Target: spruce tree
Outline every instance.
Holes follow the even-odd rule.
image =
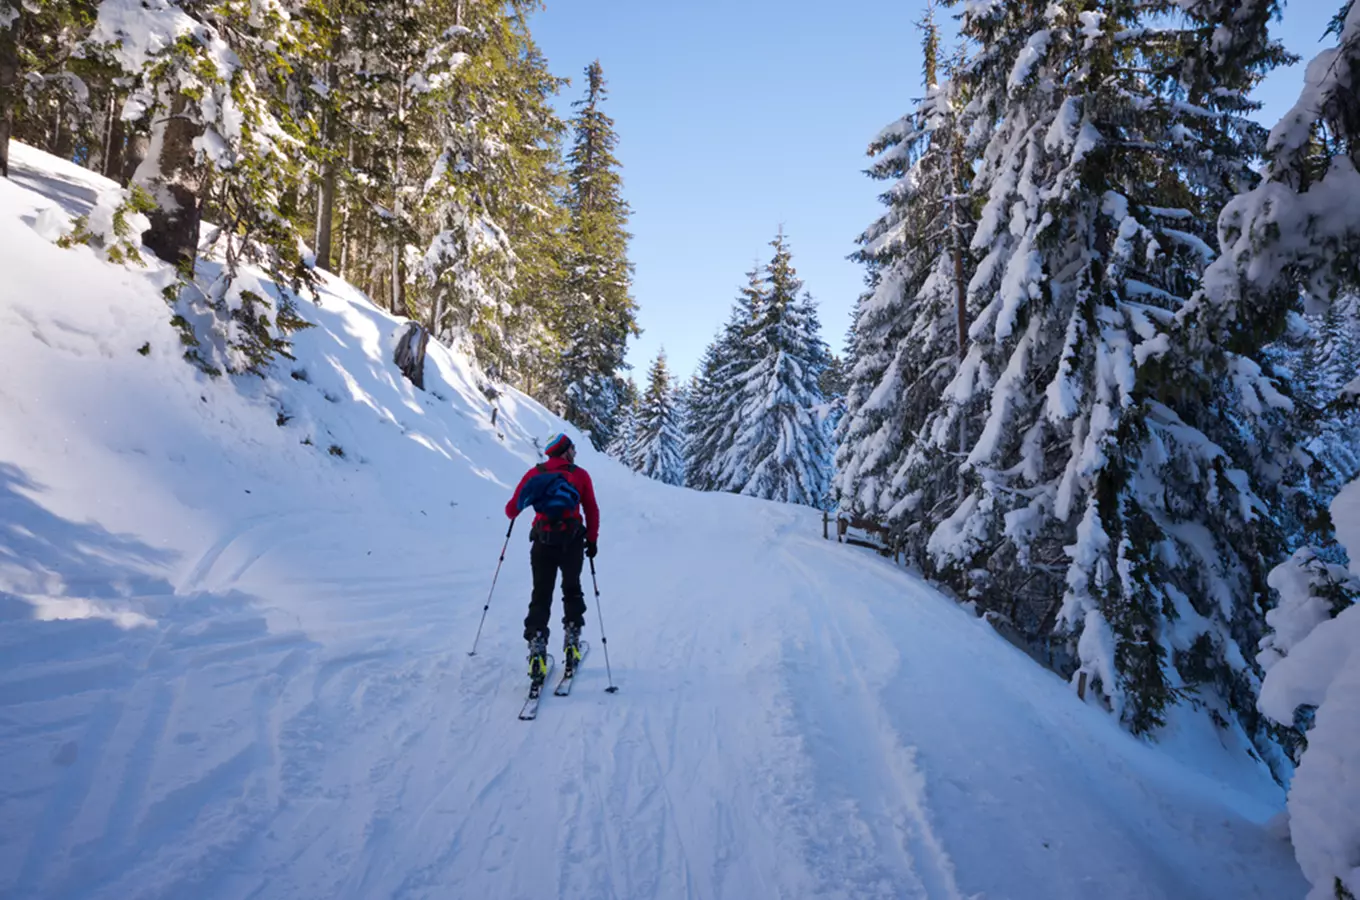
[[[687,470],[688,484],[700,490],[731,490],[723,476],[723,465],[735,442],[740,423],[738,418],[743,400],[741,376],[755,365],[759,358],[760,349],[752,338],[755,317],[764,296],[763,271],[756,265],[747,274],[747,283],[739,291],[726,324],[704,355],[697,392],[691,399],[693,424],[687,442],[687,459],[692,467]]]
[[[868,148],[877,157],[869,175],[893,182],[881,198],[887,210],[859,239],[861,247],[855,257],[868,267],[870,286],[855,310],[844,414],[837,431],[836,490],[839,505],[848,512],[884,521],[916,564],[923,565],[925,541],[960,489],[959,457],[952,446],[936,446],[920,438],[933,429],[952,436],[966,425],[960,407],[943,401],[944,389],[956,373],[966,340],[964,291],[971,264],[966,252],[971,217],[963,196],[968,186],[960,118],[960,85],[938,78],[939,33],[931,13],[922,24],[925,94],[913,112],[886,128]]]
[[[706,347],[690,386],[685,447],[686,485],[699,490],[710,490],[710,473],[713,456],[712,437],[715,432],[716,419],[721,403],[722,384],[717,377],[723,351],[720,334]]]
[[[819,383],[830,354],[821,339],[815,304],[803,291],[794,269],[790,250],[781,232],[771,243],[775,254],[766,268],[764,288],[747,333],[754,361],[735,372],[734,385],[735,430],[729,447],[724,447],[718,463],[721,488],[752,496],[817,507],[825,506],[829,490],[830,445],[817,407],[823,402]]]
[[[641,398],[636,423],[636,436],[633,453],[636,469],[645,475],[668,484],[679,485],[684,483],[683,456],[683,436],[673,378],[667,366],[666,356],[663,349],[651,367],[647,389]]]
[[[1344,335],[1349,293],[1356,288],[1355,260],[1360,259],[1360,171],[1360,98],[1354,88],[1360,76],[1360,5],[1347,0],[1330,26],[1337,42],[1309,62],[1299,100],[1268,135],[1263,181],[1231,200],[1218,220],[1221,254],[1205,276],[1202,290],[1182,315],[1200,341],[1190,352],[1223,346],[1240,355],[1286,330],[1298,314],[1301,290],[1313,312],[1326,308],[1326,318],[1311,331],[1319,345],[1310,354],[1302,398],[1309,406],[1314,427],[1308,449],[1317,460],[1335,459],[1327,431],[1344,425],[1337,406],[1319,403],[1339,384],[1341,410],[1355,399],[1350,393],[1360,387]],[[1355,683],[1360,667],[1337,651],[1354,643],[1357,619],[1355,578],[1333,563],[1338,554],[1330,544],[1331,522],[1353,512],[1357,484],[1352,482],[1336,497],[1313,546],[1299,550],[1269,574],[1280,601],[1268,616],[1274,632],[1263,641],[1258,663],[1268,669],[1260,700],[1261,709],[1283,729],[1300,724],[1310,727],[1289,796],[1291,839],[1314,896],[1360,897],[1360,879],[1354,866],[1357,826],[1354,793],[1338,773],[1353,770],[1358,761],[1350,731],[1355,709],[1344,686]],[[1326,500],[1334,485],[1315,482],[1310,500]],[[1350,554],[1351,573],[1359,571],[1360,545],[1343,548]],[[1323,700],[1315,709],[1294,705],[1303,695]],[[1341,358],[1335,378],[1328,371],[1334,352]],[[1249,379],[1236,390],[1256,388]]]
[[[607,454],[635,471],[639,468],[636,451],[638,444],[637,438],[638,432],[637,428],[640,400],[637,388],[632,379],[626,379],[624,384],[613,441],[605,448]]]
[[[442,340],[463,344],[488,372],[552,401],[561,399],[560,363],[568,210],[560,143],[564,127],[550,105],[563,80],[552,75],[526,24],[537,0],[340,0],[336,3],[160,0],[64,0],[42,3],[0,1],[0,121],[15,137],[143,190],[154,201],[145,242],[156,255],[178,267],[186,282],[174,312],[190,358],[209,371],[259,371],[275,354],[287,352],[287,334],[301,323],[290,306],[313,281],[312,266],[333,270],[397,313],[420,319]],[[193,282],[200,245],[223,263],[220,277]],[[244,265],[259,267],[281,290],[262,291],[241,277]],[[129,192],[121,212],[125,222],[143,205],[143,196]]]
[[[1360,474],[1360,409],[1346,396],[1345,387],[1360,369],[1360,304],[1354,296],[1344,296],[1320,314],[1297,314],[1290,317],[1282,338],[1270,346],[1270,360],[1275,367],[1289,373],[1298,420],[1306,438],[1304,449],[1311,458],[1305,483],[1293,485],[1296,532],[1291,535],[1291,546],[1330,541],[1330,522],[1315,520],[1324,506],[1337,494],[1342,486]]]
[[[295,295],[313,281],[297,224],[302,170],[303,132],[291,106],[280,100],[288,82],[290,61],[302,53],[305,25],[280,5],[256,9],[242,0],[215,0],[203,3],[168,2],[157,8],[116,0],[101,0],[89,30],[68,53],[73,58],[97,59],[106,68],[94,73],[129,91],[119,119],[149,122],[149,146],[131,181],[151,198],[150,228],[142,238],[149,250],[178,269],[184,281],[174,300],[176,318],[187,347],[186,356],[208,372],[260,372],[276,355],[287,352],[287,333],[302,324],[291,311]],[[243,265],[257,265],[279,288],[277,301],[241,279]],[[223,263],[210,277],[200,278],[195,266],[201,243]],[[202,234],[204,210],[218,226]],[[60,141],[53,149],[70,158]]]
[[[572,119],[573,145],[568,157],[568,205],[571,217],[565,265],[562,332],[567,347],[562,356],[562,381],[564,385],[564,418],[591,434],[596,447],[604,447],[611,441],[616,424],[628,337],[641,333],[636,324],[636,305],[631,295],[632,266],[627,257],[629,207],[621,195],[620,165],[613,152],[618,143],[613,121],[602,109],[608,92],[599,60],[586,67],[586,95],[573,104],[578,114]]]
[[[92,131],[95,109],[89,83],[80,76],[93,74],[97,62],[81,53],[81,39],[93,25],[97,4],[94,0],[48,0],[42,3],[0,0],[0,178],[9,176],[9,140],[13,138],[50,148],[54,153],[68,160],[103,150]]]
[[[530,238],[553,228],[555,140],[560,128],[547,103],[559,85],[534,47],[524,19],[534,4],[526,0],[506,4],[485,0],[455,4],[455,25],[439,34],[435,46],[446,71],[436,71],[426,90],[435,109],[439,148],[425,182],[423,208],[430,225],[420,266],[423,296],[428,297],[428,320],[435,334],[468,347],[493,375],[507,378],[522,370],[534,311],[517,305],[536,301],[514,290],[525,251],[547,248]]]
[[[1202,419],[1231,416],[1231,401],[1211,384],[1168,378],[1158,359],[1171,343],[1177,316],[1212,256],[1206,224],[1236,186],[1250,182],[1259,132],[1246,118],[1251,87],[1284,54],[1263,33],[1271,4],[1254,4],[1248,16],[1225,4],[1022,2],[966,8],[961,29],[975,50],[956,74],[967,96],[966,133],[988,138],[977,146],[973,190],[983,200],[971,246],[977,266],[968,284],[969,348],[944,394],[946,404],[983,413],[966,431],[963,495],[946,502],[925,546],[937,574],[1037,638],[1055,625],[1072,636],[1077,665],[1119,717],[1136,733],[1156,728],[1179,691],[1202,686],[1220,696],[1253,732],[1249,673],[1241,672],[1242,649],[1260,629],[1256,595],[1269,528],[1257,511],[1269,505],[1253,489],[1247,443],[1223,447],[1205,435]],[[958,433],[937,423],[930,428],[921,454],[956,452]],[[1248,359],[1232,362],[1269,407],[1280,396]]]

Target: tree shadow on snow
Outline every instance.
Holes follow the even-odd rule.
[[[146,544],[130,536],[112,533],[96,523],[71,521],[53,513],[34,498],[45,490],[14,464],[0,462],[0,649],[0,676],[34,658],[38,649],[27,645],[13,646],[8,638],[17,629],[25,632],[24,641],[35,637],[35,626],[83,627],[95,631],[110,629],[118,633],[137,623],[139,598],[169,595],[174,588],[158,573],[176,560],[176,553]]]
[[[88,522],[77,522],[54,513],[39,501],[44,489],[16,465],[0,462],[0,896],[87,896],[93,886],[128,877],[190,840],[224,828],[212,811],[263,800],[251,787],[260,782],[256,771],[268,755],[260,704],[303,664],[312,646],[301,633],[271,630],[258,599],[239,593],[177,595],[167,575],[179,554]],[[234,847],[249,839],[253,819],[247,818],[225,843]],[[101,824],[92,836],[81,822]]]
[[[23,158],[15,157],[10,160],[10,180],[52,200],[69,216],[87,215],[98,200],[97,193],[87,182],[52,171],[30,167]]]

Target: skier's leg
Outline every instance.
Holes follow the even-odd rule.
[[[533,577],[533,587],[528,613],[524,622],[524,639],[530,640],[540,633],[546,641],[550,630],[549,624],[551,608],[557,573],[557,560],[552,548],[536,542],[532,545],[530,557]]]
[[[563,651],[566,674],[572,673],[581,658],[580,635],[584,620],[585,605],[581,579],[584,556],[584,540],[579,536],[562,547],[560,557],[560,566],[563,577],[563,624],[564,628]]]
[[[583,534],[575,540],[568,542],[561,550],[561,563],[563,595],[563,628],[575,628],[578,634],[584,623],[584,616],[586,605],[581,579],[584,562],[585,542]]]

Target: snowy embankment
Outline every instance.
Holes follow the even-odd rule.
[[[34,229],[55,201],[77,211],[91,203],[99,179],[16,145],[18,183],[0,182],[0,897],[641,898],[854,897],[1015,900],[1300,898],[1306,889],[1287,844],[1267,822],[1283,807],[1281,792],[1232,737],[1185,715],[1157,747],[1136,741],[956,605],[888,563],[821,539],[819,515],[806,509],[663,487],[586,452],[602,507],[600,585],[618,695],[607,695],[594,599],[585,634],[597,644],[571,698],[547,698],[535,723],[515,720],[524,684],[520,625],[529,583],[523,529],[514,536],[477,658],[466,656],[506,530],[500,506],[558,420],[513,390],[490,402],[467,361],[432,345],[425,394],[409,386],[388,361],[397,322],[338,280],[301,313],[317,326],[296,335],[296,360],[268,379],[206,379],[185,364],[155,285],[162,273],[113,268],[85,249],[59,250]]]

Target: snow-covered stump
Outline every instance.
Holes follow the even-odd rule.
[[[404,376],[419,389],[424,390],[424,364],[426,349],[429,339],[429,333],[420,323],[412,321],[407,323],[397,341],[393,356],[393,360]]]

